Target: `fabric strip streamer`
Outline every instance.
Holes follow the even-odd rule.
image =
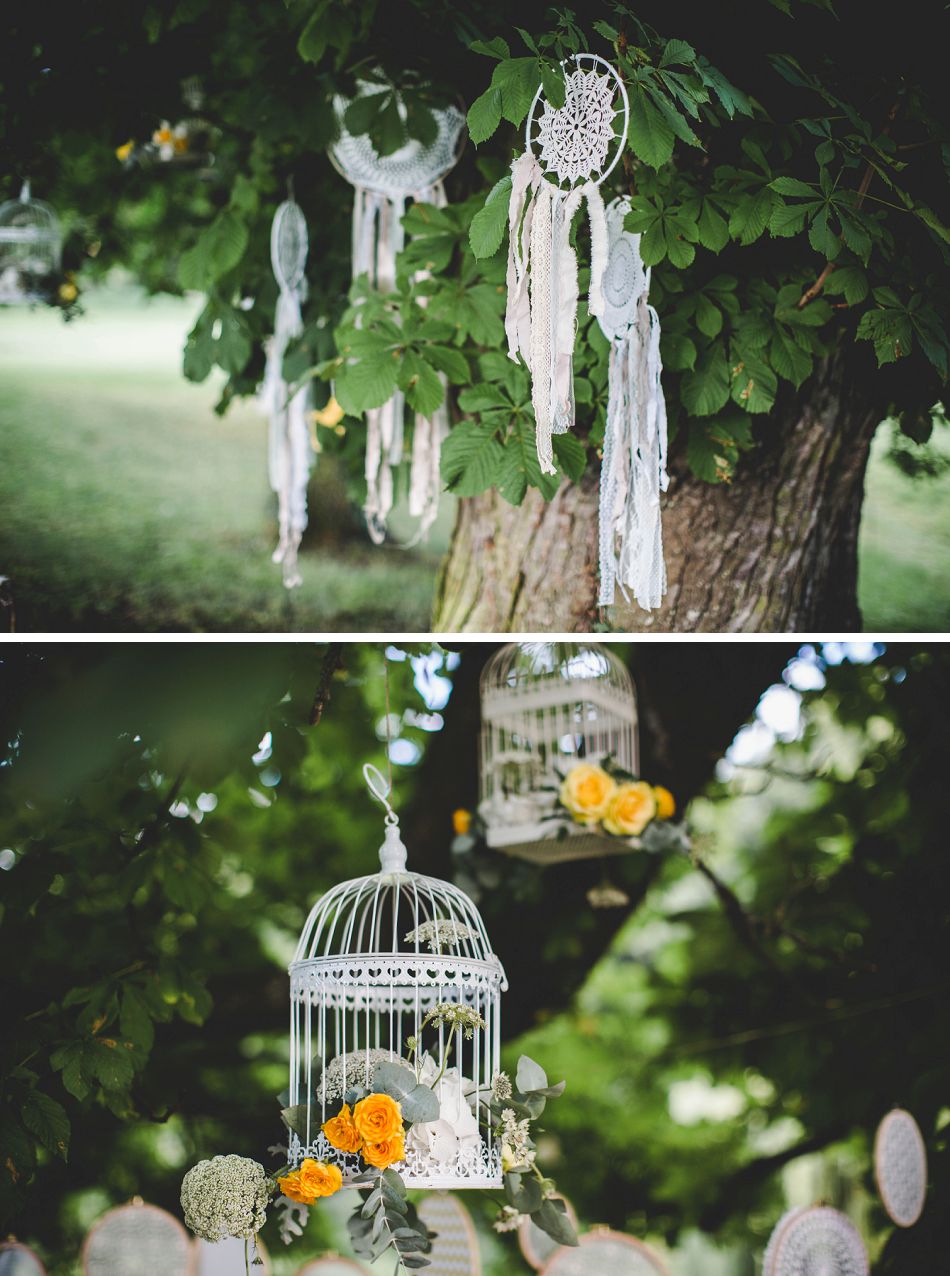
[[[604,308],[598,322],[610,343],[608,401],[601,476],[599,544],[600,560],[600,606],[613,604],[616,584],[631,591],[638,604],[648,610],[659,607],[667,585],[662,543],[660,494],[668,488],[666,407],[661,383],[660,326],[656,310],[648,304],[649,276],[641,261],[638,236],[623,229],[630,202],[624,196],[613,201],[607,209],[608,263],[604,281]]]
[[[355,187],[352,245],[352,278],[366,275],[372,288],[383,293],[396,289],[396,260],[406,241],[402,221],[408,202],[423,202],[442,207],[446,202],[442,179],[455,165],[464,117],[454,106],[433,111],[438,126],[435,141],[425,145],[413,139],[390,155],[380,156],[366,135],[353,135],[345,128],[344,117],[349,101],[338,97],[335,102],[339,136],[328,152],[335,167]],[[394,475],[405,454],[404,420],[406,400],[398,389],[384,405],[366,412],[367,435],[365,457],[366,499],[364,510],[369,535],[376,544],[384,542],[395,497]],[[441,490],[440,467],[441,447],[450,427],[446,400],[430,417],[415,414],[410,460],[409,513],[420,522],[409,546],[418,543],[427,533],[437,515]],[[382,91],[381,86],[360,82],[360,95]],[[405,118],[404,106],[399,102],[400,113]]]
[[[291,589],[302,584],[298,563],[299,544],[308,521],[307,486],[314,459],[307,422],[311,401],[309,384],[290,396],[283,372],[283,359],[289,344],[303,333],[301,307],[306,298],[305,266],[308,250],[307,225],[299,205],[290,198],[278,207],[272,224],[271,237],[272,266],[279,288],[273,336],[269,344],[260,401],[270,420],[268,457],[270,485],[278,498],[279,540],[271,559],[281,564],[284,587]]]

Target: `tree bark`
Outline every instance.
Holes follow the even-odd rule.
[[[779,396],[753,452],[741,457],[733,483],[713,486],[688,473],[681,448],[675,449],[670,488],[663,502],[663,530],[669,585],[662,607],[650,613],[621,599],[602,619],[619,632],[792,632],[815,628],[855,630],[862,626],[856,596],[858,535],[869,444],[882,413],[862,391],[863,352],[852,351],[825,358],[800,391]],[[597,626],[597,508],[599,475],[594,465],[579,485],[564,483],[549,504],[532,488],[521,507],[511,507],[493,490],[461,502],[452,541],[440,576],[433,623],[435,632],[587,632]]]

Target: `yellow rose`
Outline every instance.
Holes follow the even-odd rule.
[[[363,1159],[370,1165],[380,1169],[384,1169],[391,1165],[404,1160],[405,1156],[404,1138],[401,1132],[391,1137],[374,1142],[368,1142],[363,1145],[362,1150]]]
[[[452,821],[455,834],[460,836],[468,833],[472,822],[472,813],[465,809],[459,809],[453,811]]]
[[[653,790],[656,803],[656,819],[665,820],[672,818],[676,811],[676,805],[674,797],[670,791],[662,786],[654,786]]]
[[[59,286],[58,293],[59,299],[68,304],[76,300],[78,296],[78,288],[73,282],[66,282]]]
[[[128,159],[134,149],[134,142],[131,138],[127,142],[116,148],[115,154],[119,161],[124,162]]]
[[[656,815],[657,805],[652,786],[643,781],[624,782],[618,786],[610,801],[608,810],[603,820],[603,826],[611,834],[627,836],[638,835]]]
[[[313,417],[317,424],[325,427],[332,428],[338,426],[345,414],[335,397],[331,396],[324,408],[313,412]]]
[[[344,1104],[339,1114],[326,1122],[322,1128],[331,1146],[339,1150],[350,1153],[358,1151],[362,1143],[362,1139],[354,1124],[349,1105]]]
[[[561,785],[560,800],[577,822],[594,825],[605,816],[617,787],[616,782],[601,767],[587,763],[578,763],[568,772]]]
[[[167,144],[172,141],[172,132],[169,126],[166,124],[153,132],[153,140],[155,144],[162,145]]]
[[[403,1122],[400,1105],[388,1095],[376,1093],[368,1096],[356,1104],[353,1114],[353,1122],[360,1137],[367,1143],[378,1144],[402,1135],[403,1131]]]
[[[342,1174],[338,1167],[306,1158],[298,1169],[278,1178],[277,1182],[282,1194],[301,1204],[312,1205],[317,1198],[331,1196],[342,1187]]]

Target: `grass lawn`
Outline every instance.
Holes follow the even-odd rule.
[[[170,298],[145,302],[131,289],[112,288],[88,295],[86,316],[66,325],[55,311],[0,310],[0,574],[11,578],[19,632],[120,630],[179,631],[427,631],[435,576],[447,529],[443,518],[427,550],[377,549],[358,531],[347,539],[331,526],[351,519],[338,490],[320,491],[318,470],[313,503],[325,496],[334,509],[329,519],[316,513],[300,559],[304,585],[288,594],[270,557],[275,541],[275,500],[266,480],[266,422],[253,402],[238,403],[222,420],[212,414],[217,386],[189,384],[180,375],[180,349],[195,305]]]
[[[332,475],[318,473],[312,488],[313,523],[301,555],[304,586],[288,595],[270,558],[275,536],[275,502],[266,479],[266,424],[254,403],[238,404],[221,420],[211,412],[217,386],[188,384],[180,374],[180,348],[195,305],[170,298],[145,301],[131,288],[113,287],[87,294],[86,316],[66,326],[55,311],[0,310],[0,576],[10,577],[18,631],[427,631],[435,575],[453,515],[448,501],[427,549],[374,548],[359,531]],[[912,482],[884,460],[885,441],[877,439],[873,452],[861,538],[860,599],[868,630],[950,631],[950,477]]]

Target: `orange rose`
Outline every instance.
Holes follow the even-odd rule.
[[[653,790],[657,808],[656,819],[665,820],[672,818],[676,811],[676,805],[674,797],[670,791],[662,786],[654,786]]]
[[[611,834],[625,836],[639,835],[655,816],[657,811],[657,804],[652,787],[643,781],[633,781],[619,784],[610,801],[608,810],[603,820],[603,827]]]
[[[456,835],[462,836],[469,832],[472,820],[472,814],[469,810],[462,808],[454,810],[452,818],[454,831]]]
[[[353,1114],[353,1122],[360,1137],[367,1143],[381,1143],[403,1133],[403,1120],[399,1103],[387,1095],[374,1092],[356,1104]]]
[[[317,1198],[330,1196],[342,1188],[342,1174],[338,1167],[306,1158],[298,1169],[277,1179],[282,1194],[301,1204],[312,1205]]]
[[[362,1156],[368,1164],[380,1169],[384,1169],[393,1164],[402,1161],[405,1157],[404,1137],[401,1132],[393,1136],[373,1143],[365,1143],[362,1148]]]
[[[354,1124],[349,1105],[344,1104],[338,1115],[325,1122],[322,1128],[325,1135],[332,1146],[339,1150],[350,1153],[358,1151],[362,1143],[362,1139]]]
[[[588,763],[577,763],[569,770],[560,787],[560,800],[577,822],[592,826],[604,817],[617,787],[616,781],[601,767]]]

